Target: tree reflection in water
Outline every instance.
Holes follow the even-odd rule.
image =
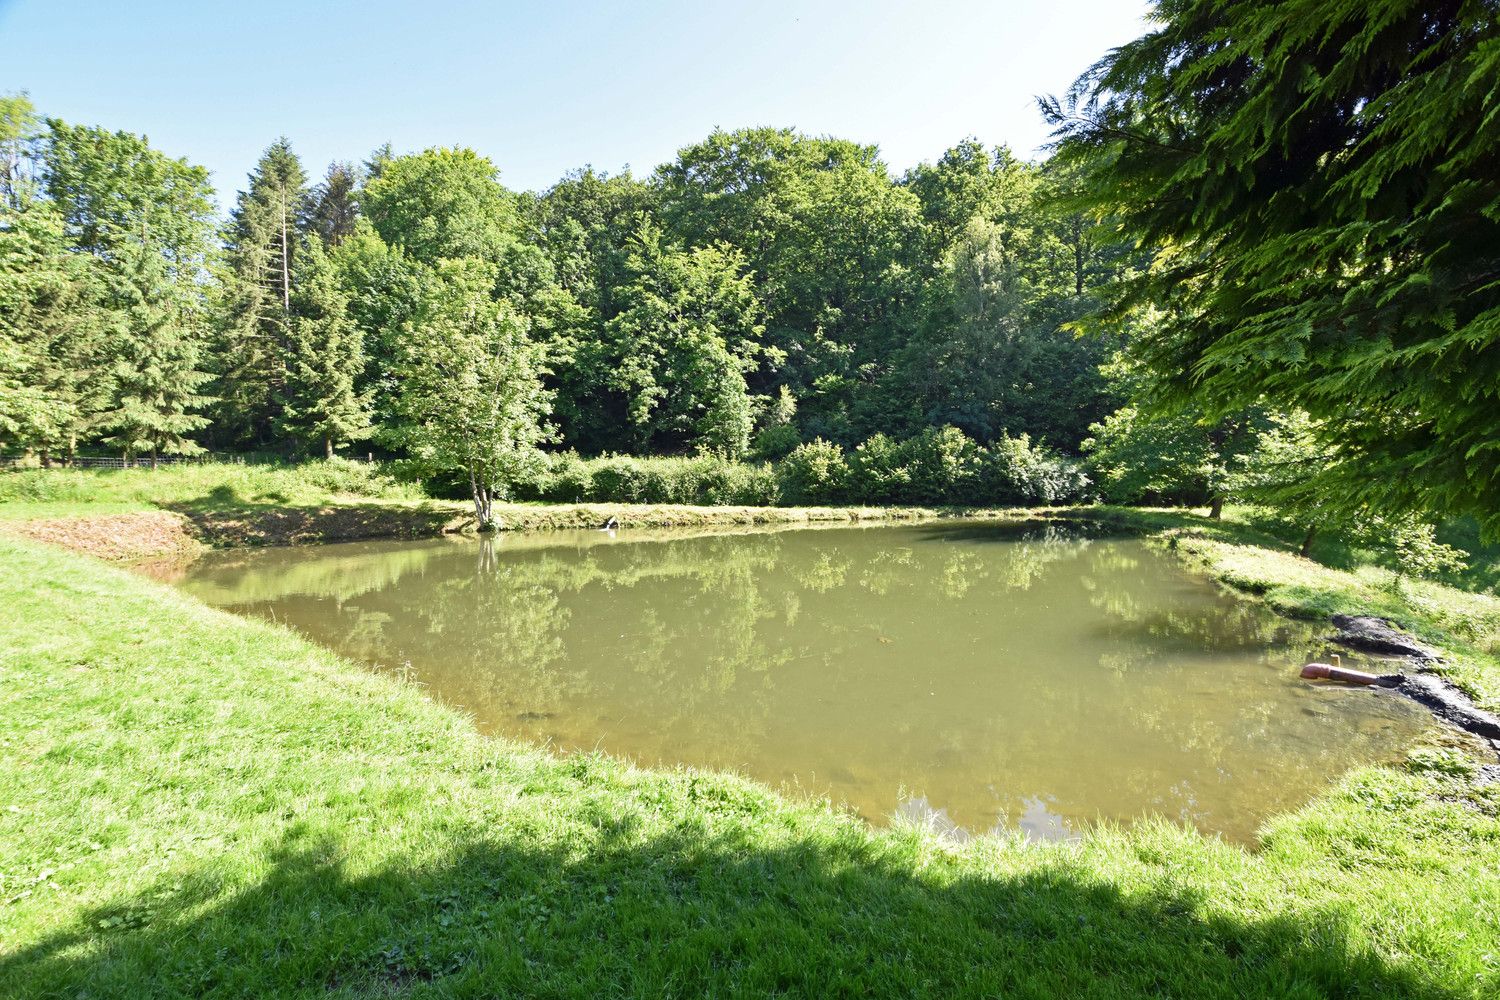
[[[1098,816],[1123,821],[1152,812],[1245,840],[1268,813],[1298,805],[1351,764],[1385,758],[1427,722],[1421,712],[1381,693],[1309,687],[1293,669],[1319,645],[1314,631],[1232,598],[1139,541],[1082,538],[1053,527],[1025,530],[973,521],[786,531],[581,533],[348,545],[211,557],[189,569],[180,585],[216,604],[271,617],[378,668],[409,668],[435,695],[473,714],[486,730],[576,748],[603,748],[644,762],[734,768],[768,781],[830,793],[876,821],[897,812],[969,832],[1017,826],[1036,836],[1065,835]]]

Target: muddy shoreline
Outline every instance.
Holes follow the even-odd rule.
[[[1330,617],[1331,623],[1338,631],[1328,640],[1349,649],[1392,657],[1411,671],[1400,671],[1399,680],[1382,686],[1425,707],[1439,720],[1482,739],[1500,756],[1500,717],[1478,707],[1471,698],[1450,681],[1434,672],[1434,666],[1443,659],[1436,650],[1408,634],[1397,623],[1376,616],[1335,614]]]

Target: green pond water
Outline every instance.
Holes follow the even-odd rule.
[[[904,813],[960,835],[1016,827],[1038,838],[1074,835],[1098,817],[1123,822],[1154,813],[1244,842],[1268,815],[1301,805],[1353,765],[1390,759],[1430,722],[1420,708],[1384,692],[1315,685],[1298,679],[1300,664],[1325,652],[1318,626],[1293,623],[1224,593],[1170,556],[1135,540],[1082,538],[1049,528],[950,521],[909,525],[778,530],[585,532],[352,544],[214,554],[178,571],[176,584],[212,604],[280,622],[358,661],[416,679],[440,699],[471,713],[483,730],[571,749],[599,748],[641,762],[732,769],[777,786],[830,796],[877,823]]]

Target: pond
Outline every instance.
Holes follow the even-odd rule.
[[[1053,527],[945,520],[918,524],[765,530],[572,532],[212,553],[178,572],[177,585],[213,605],[278,621],[358,661],[413,677],[440,699],[471,713],[483,730],[572,750],[599,748],[640,762],[731,769],[780,787],[828,795],[877,823],[905,813],[957,834],[1018,827],[1035,837],[1071,836],[1099,817],[1124,823],[1155,813],[1243,843],[1267,816],[1303,804],[1351,766],[1390,759],[1430,723],[1423,710],[1385,692],[1314,685],[1297,678],[1301,663],[1324,652],[1320,627],[1278,618],[1259,605],[1235,599],[1170,556],[1137,540],[1087,538]]]

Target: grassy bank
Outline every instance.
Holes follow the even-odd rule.
[[[286,467],[205,464],[129,470],[33,470],[0,474],[0,531],[118,561],[176,554],[197,545],[220,546],[307,544],[370,538],[416,538],[475,529],[472,508],[467,502],[433,499],[376,465],[337,460]],[[889,506],[752,506],[617,502],[499,504],[495,512],[501,530],[592,529],[613,518],[623,527],[696,527],[716,525],[826,523],[935,517],[948,512],[930,508]],[[990,517],[1023,516],[1021,511],[991,511]]]
[[[0,981],[11,996],[933,995],[1482,997],[1500,988],[1500,790],[1477,783],[1473,763],[1458,752],[1424,747],[1404,767],[1356,772],[1308,808],[1270,823],[1255,854],[1161,823],[1097,832],[1078,844],[1040,846],[988,838],[955,847],[913,828],[878,831],[823,807],[787,801],[730,775],[637,770],[604,756],[559,757],[477,736],[467,721],[411,688],[360,670],[276,627],[219,613],[158,585],[71,554],[0,539],[0,746]]]

